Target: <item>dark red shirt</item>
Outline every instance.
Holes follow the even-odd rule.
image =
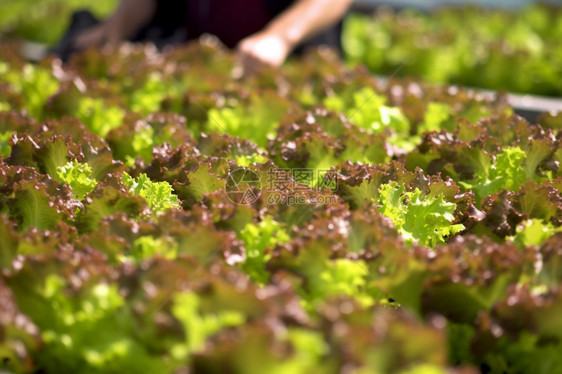
[[[242,39],[261,30],[278,14],[289,6],[293,0],[187,0],[187,20],[188,38],[193,39],[197,38],[203,34],[207,33],[215,35],[226,45],[232,48]]]

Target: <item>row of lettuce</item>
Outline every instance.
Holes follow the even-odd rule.
[[[433,82],[459,84],[472,87],[478,87],[552,96],[562,96],[562,72],[559,68],[562,61],[562,50],[558,42],[562,36],[562,11],[559,5],[533,4],[517,10],[485,9],[473,6],[463,6],[440,8],[427,13],[410,9],[395,12],[386,8],[380,8],[375,15],[354,15],[346,20],[343,42],[347,58],[351,64],[365,64],[376,74],[392,74],[397,72],[399,76],[417,76]]]
[[[544,115],[538,126],[513,115],[501,96],[492,101],[455,88],[428,86],[409,80],[394,80],[381,87],[362,69],[347,70],[327,51],[311,53],[282,72],[271,70],[243,80],[232,76],[234,59],[211,39],[160,55],[149,48],[125,46],[118,50],[91,51],[75,56],[67,67],[51,60],[34,67],[17,58],[17,46],[5,45],[1,52],[0,111],[0,291],[4,306],[0,312],[0,356],[2,369],[16,373],[109,373],[126,372],[175,373],[189,371],[200,373],[341,373],[551,373],[561,366],[562,254],[561,116]],[[253,193],[249,204],[240,204],[233,192]],[[239,169],[256,176],[257,180],[232,179]]]

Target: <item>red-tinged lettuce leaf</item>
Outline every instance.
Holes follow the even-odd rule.
[[[90,166],[92,170],[92,178],[98,181],[103,181],[111,179],[116,175],[122,174],[125,168],[125,167],[121,162],[113,160],[111,152],[108,148],[97,149],[90,146],[86,143],[82,149],[84,156],[84,162]]]
[[[188,289],[198,293],[199,310],[203,314],[225,311],[235,311],[241,314],[244,319],[255,318],[263,318],[272,317],[282,312],[279,307],[279,303],[285,301],[287,297],[293,296],[288,292],[281,289],[274,293],[261,292],[257,286],[248,280],[246,276],[235,268],[219,267],[214,272],[202,272],[200,277],[196,281],[190,282]],[[271,301],[272,305],[268,305],[268,301]]]
[[[367,260],[372,258],[378,254],[379,250],[379,246],[384,246],[384,242],[394,242],[398,245],[402,242],[402,238],[389,219],[383,216],[378,210],[374,204],[370,206],[365,206],[363,209],[352,212],[348,220],[349,224],[349,231],[347,236],[347,240],[350,252],[354,253]]]
[[[44,142],[36,143],[33,139],[26,135],[19,135],[13,138],[12,152],[10,156],[6,161],[9,165],[17,165],[35,167],[41,173],[50,175],[52,179],[57,179],[57,168],[64,166],[68,161],[79,160],[82,158],[80,147],[71,141],[70,137],[63,135],[55,135]]]
[[[468,191],[461,194],[459,186],[454,181],[449,178],[442,180],[436,176],[426,177],[419,168],[416,171],[416,178],[411,186],[419,189],[429,197],[436,198],[442,196],[446,201],[457,204],[454,214],[456,223],[461,223],[468,230],[485,217],[484,213],[479,210],[475,207],[475,197],[473,191]]]
[[[544,112],[546,113],[541,114],[538,119],[537,121],[542,127],[560,131],[561,129],[562,131],[562,112]]]
[[[281,167],[329,169],[339,163],[347,161],[369,163],[373,164],[387,161],[389,157],[387,153],[384,136],[370,134],[363,130],[349,124],[342,118],[330,112],[319,110],[314,112],[286,118],[279,129],[276,139],[268,145],[268,149],[274,162]]]
[[[476,323],[478,327],[477,334],[473,339],[472,350],[491,370],[506,369],[522,373],[549,373],[560,365],[560,356],[556,354],[560,349],[560,322],[561,294],[559,288],[554,288],[546,293],[536,292],[525,286],[513,286],[508,289],[508,296],[496,305],[491,313],[480,315]]]
[[[464,239],[458,239],[447,246],[437,248],[435,255],[430,258],[427,264],[428,278],[424,283],[424,291],[421,299],[423,313],[438,313],[455,322],[466,323],[472,323],[478,312],[488,310],[498,301],[503,299],[506,294],[506,287],[517,282],[524,272],[532,275],[534,258],[533,254],[523,255],[514,244],[498,245],[487,239],[483,240],[471,237]]]
[[[90,49],[73,55],[69,62],[69,68],[77,71],[82,75],[89,78],[98,79],[106,79],[110,81],[117,81],[122,80],[127,77],[137,79],[144,76],[149,72],[161,68],[158,64],[160,61],[153,47],[137,45],[138,46],[125,46],[121,48],[111,48],[103,50]],[[153,55],[153,58],[148,57]]]
[[[554,152],[554,148],[558,146],[553,144],[550,139],[548,140],[531,140],[529,144],[528,148],[524,149],[526,154],[525,165],[525,170],[526,170],[528,179],[537,179],[541,176],[542,172],[538,167],[549,162]]]
[[[249,325],[245,334],[241,334],[236,331],[224,331],[212,341],[212,351],[215,355],[208,352],[199,353],[195,357],[194,366],[196,370],[217,372],[230,369],[237,373],[259,373],[255,368],[258,361],[258,368],[285,368],[299,372],[337,373],[344,367],[352,367],[369,372],[397,372],[408,369],[437,368],[444,364],[446,355],[445,340],[441,331],[434,327],[428,327],[412,322],[406,317],[381,309],[373,311],[356,310],[354,305],[349,299],[336,299],[321,310],[320,329],[300,329],[296,327],[289,328],[286,338],[279,337],[270,324],[256,323]],[[404,342],[411,337],[407,331],[415,331],[418,339],[431,343],[432,351],[422,348],[424,344],[414,345],[420,349],[408,349]],[[259,352],[259,360],[252,358],[256,351]],[[385,360],[376,359],[384,354]],[[377,326],[386,326],[389,328],[377,328]]]
[[[14,40],[13,38],[9,38],[1,41],[0,56],[1,60],[4,61],[15,68],[22,68],[27,61],[25,59],[21,54],[21,46],[22,42],[18,40]]]
[[[433,196],[424,194],[417,188],[412,192],[405,192],[405,187],[394,182],[380,186],[380,211],[392,221],[408,243],[417,242],[431,247],[443,242],[447,238],[465,229],[462,224],[452,224],[455,219],[453,214],[456,209],[456,204],[445,201],[443,195]]]
[[[203,265],[207,266],[222,258],[221,254],[228,249],[232,245],[234,238],[232,233],[220,231],[215,228],[212,217],[207,210],[201,207],[196,206],[189,211],[179,210],[170,210],[163,215],[159,217],[160,236],[172,237],[177,244],[177,252],[179,256],[184,255],[198,260]]]
[[[365,272],[367,272],[369,285],[378,289],[378,301],[382,304],[400,305],[413,314],[420,315],[420,302],[423,289],[423,281],[426,276],[425,261],[418,259],[428,256],[429,248],[408,246],[392,224],[390,220],[382,215],[374,205],[367,209],[353,213],[348,236],[349,250],[355,254],[348,253],[348,258],[359,258],[366,262]]]
[[[194,134],[204,133],[207,132],[206,124],[209,118],[209,111],[213,108],[222,108],[225,104],[225,98],[222,94],[212,93],[206,93],[206,91],[199,90],[197,91],[187,91],[178,96],[171,97],[165,100],[162,104],[162,111],[167,112],[175,112],[189,119],[190,127]],[[215,82],[221,86],[221,91],[224,87],[224,82],[219,79]],[[238,98],[233,98],[234,102],[237,102]],[[209,75],[210,82],[214,79]],[[202,78],[199,75],[198,79]]]
[[[52,229],[40,231],[34,228],[21,235],[18,247],[18,254],[25,256],[36,256],[49,255],[55,252],[70,252],[74,250],[74,243],[78,237],[78,233],[75,227],[63,222],[59,222],[51,228]]]
[[[555,186],[562,181],[560,178],[555,181],[549,181],[539,184],[531,180],[526,182],[521,188],[519,192],[512,198],[517,201],[522,213],[526,214],[530,218],[541,219],[546,222],[550,222],[559,227],[562,223],[562,197],[560,194],[560,190]]]
[[[123,271],[120,275],[120,281],[128,292],[127,297],[135,302],[136,313],[148,323],[156,322],[159,326],[163,320],[166,324],[170,323],[168,313],[170,306],[170,299],[173,294],[181,290],[189,290],[192,283],[201,278],[193,276],[200,266],[199,262],[193,258],[185,256],[172,261],[164,258],[154,258],[148,261],[141,267],[131,264],[124,264]],[[172,324],[175,329],[180,327],[176,324]],[[204,270],[200,269],[198,275],[202,274]],[[173,333],[170,329],[167,333]]]
[[[558,171],[555,151],[559,146],[552,132],[535,125],[531,126],[521,118],[514,116],[496,116],[480,122],[473,127],[481,126],[480,133],[472,137],[466,135],[468,127],[462,125],[453,137],[448,133],[428,134],[420,147],[421,152],[409,154],[405,161],[409,168],[417,166],[425,167],[430,174],[443,173],[462,183],[465,188],[471,188],[479,201],[487,196],[505,189],[515,192],[528,180],[541,182],[554,177]],[[458,140],[454,136],[463,136],[469,143]]]
[[[352,365],[368,372],[399,372],[408,368],[415,371],[418,366],[420,371],[422,367],[437,369],[446,363],[446,342],[444,334],[438,320],[433,324],[424,325],[414,321],[407,313],[398,311],[395,312],[382,307],[364,310],[353,308],[353,304],[349,300],[341,299],[323,306],[321,310],[322,320],[322,326],[328,342],[343,360],[340,364],[344,366]],[[420,338],[420,343],[410,346],[405,342]],[[431,342],[432,350],[424,344],[421,341]],[[337,328],[338,323],[343,326],[342,331]],[[379,359],[380,355],[385,356],[384,360]]]
[[[12,261],[16,258],[17,254],[18,244],[20,240],[20,234],[16,232],[16,224],[10,221],[9,220],[6,214],[0,214],[0,242],[3,243],[0,250],[0,268],[2,271],[6,269],[8,270],[12,268]]]
[[[456,150],[454,157],[455,162],[454,169],[462,179],[470,179],[476,175],[481,175],[487,178],[491,164],[490,156],[485,151],[481,149],[479,143],[473,143],[473,145],[463,146]]]
[[[233,138],[228,135],[213,132],[209,134],[201,133],[197,147],[202,154],[210,156],[230,158],[234,160],[238,157],[251,156],[259,152],[258,147],[253,143],[246,139],[240,138]]]
[[[109,263],[116,264],[123,260],[129,253],[137,238],[154,234],[157,230],[154,224],[148,221],[142,221],[138,222],[131,218],[125,213],[119,212],[102,218],[99,222],[97,229],[95,231],[84,233],[80,237],[75,243],[76,250],[86,251],[91,250],[96,250],[106,255]]]
[[[12,132],[3,132],[5,133],[0,133],[0,157],[3,159],[8,158],[11,152],[11,147],[9,143],[9,141],[11,138],[13,134]]]
[[[438,103],[446,105],[449,109],[451,115],[457,119],[457,124],[460,119],[474,123],[492,114],[501,114],[511,111],[504,94],[497,94],[494,98],[485,98],[480,94],[474,91],[470,90],[461,89],[455,86],[445,86],[429,84],[424,83],[412,78],[391,78],[388,83],[383,86],[390,103],[395,106],[399,106],[414,125],[422,125],[420,129],[416,129],[416,131],[423,130],[423,124],[429,107],[431,103]],[[450,126],[450,124],[445,123],[440,126]]]
[[[8,273],[17,269],[14,265],[16,260],[19,256],[42,255],[49,254],[58,251],[70,251],[74,248],[73,244],[77,236],[77,233],[75,228],[63,222],[56,222],[49,230],[41,231],[33,228],[24,233],[17,233],[18,226],[15,222],[9,221],[7,215],[2,215],[0,219],[2,222],[0,229],[0,239],[3,244],[1,249],[2,253],[0,264],[0,269]]]
[[[479,138],[483,141],[485,149],[489,152],[493,152],[504,147],[519,147],[526,150],[533,141],[547,141],[551,143],[556,139],[551,131],[534,124],[531,124],[522,117],[515,115],[495,115],[481,120],[475,125],[479,130]]]
[[[225,133],[235,137],[240,137],[250,140],[261,147],[266,147],[269,138],[275,133],[281,119],[287,112],[291,110],[291,103],[285,99],[270,91],[259,92],[251,93],[247,102],[242,102],[232,108],[228,107],[220,109],[211,109],[208,113],[208,121],[206,127],[206,132],[212,132]]]
[[[33,355],[40,345],[39,332],[37,326],[26,316],[20,312],[12,291],[5,283],[4,279],[0,277],[0,298],[2,301],[2,308],[0,312],[0,349],[2,360],[2,369],[9,370],[15,372],[31,372],[34,366]]]
[[[279,271],[289,271],[297,277],[301,279],[302,285],[298,291],[307,309],[312,311],[332,297],[345,296],[353,297],[360,305],[370,305],[385,297],[378,284],[371,281],[370,273],[364,260],[355,258],[355,256],[350,254],[345,237],[347,233],[345,221],[339,223],[338,220],[318,219],[312,221],[300,228],[294,227],[292,233],[293,239],[285,244],[277,243],[271,252],[265,251],[267,256],[271,253],[271,257],[266,266],[266,270],[275,273]]]
[[[548,286],[553,287],[562,281],[562,233],[555,233],[553,236],[546,240],[539,250],[542,257],[542,263],[537,276],[539,283]]]
[[[543,336],[557,337],[559,340],[561,331],[560,326],[560,315],[556,313],[561,306],[560,291],[555,287],[544,292],[540,290],[535,291],[527,286],[514,286],[510,287],[506,298],[495,305],[492,312],[492,316],[500,325],[505,333],[515,336],[524,331],[528,331],[535,332]]]
[[[116,279],[117,273],[108,266],[102,254],[95,251],[74,252],[70,251],[52,252],[49,256],[28,256],[18,259],[17,271],[6,278],[6,282],[13,292],[21,311],[27,315],[41,328],[51,326],[52,318],[58,311],[47,304],[41,295],[45,290],[45,281],[54,274],[68,280],[68,291],[75,292],[98,282],[101,278],[110,281]]]
[[[23,181],[14,186],[14,197],[7,202],[10,209],[10,214],[18,224],[19,230],[25,230],[32,227],[42,230],[51,228],[60,220],[64,218],[62,212],[56,208],[51,206],[54,199],[49,194],[47,185],[38,183],[34,181]],[[78,207],[77,203],[74,207]]]
[[[275,218],[277,221],[286,223],[288,227],[296,226],[300,226],[313,218],[322,219],[339,219],[347,213],[347,209],[342,200],[332,193],[329,188],[312,188],[306,185],[294,181],[294,175],[275,174],[281,170],[272,167],[267,174],[270,181],[263,185],[259,198],[254,204],[255,208]],[[263,165],[262,173],[269,165]]]
[[[74,216],[77,208],[81,207],[80,201],[72,199],[70,189],[66,186],[62,185],[47,176],[37,173],[33,168],[17,166],[0,165],[0,210],[8,209],[11,217],[18,225],[18,230],[24,230],[33,227],[39,230],[51,229],[58,221],[71,220]]]
[[[135,335],[136,328],[134,316],[130,307],[119,293],[116,281],[118,273],[104,262],[103,256],[94,251],[54,256],[39,260],[26,260],[22,265],[21,270],[7,281],[14,294],[21,311],[27,315],[41,330],[41,337],[44,343],[39,351],[34,355],[36,366],[47,371],[59,370],[73,372],[87,368],[92,371],[103,371],[107,357],[111,357],[112,364],[120,370],[142,370],[141,367],[162,372],[166,367],[159,356],[148,352]],[[97,331],[98,339],[93,341],[90,336]],[[122,345],[121,350],[115,351],[115,344]],[[71,348],[65,342],[72,342]]]
[[[393,160],[392,162],[375,166],[365,165],[361,163],[354,163],[348,162],[337,165],[337,172],[335,176],[337,179],[337,188],[336,193],[349,203],[352,209],[360,208],[364,204],[376,203],[379,198],[379,191],[380,185],[392,181],[408,186],[415,181],[415,175],[407,171],[402,163]]]
[[[260,321],[247,326],[243,335],[236,331],[225,331],[215,338],[211,350],[198,353],[193,358],[193,369],[198,372],[223,372],[229,370],[234,373],[258,374],[262,369],[267,371],[278,370],[295,370],[299,372],[317,369],[325,373],[336,373],[336,362],[328,357],[321,359],[314,354],[310,357],[306,358],[307,351],[303,351],[291,346],[287,341],[283,341],[276,337],[273,328]],[[298,357],[305,354],[305,357]]]
[[[141,197],[133,195],[125,191],[124,187],[119,188],[105,183],[98,183],[96,189],[86,197],[84,204],[84,208],[80,210],[76,218],[76,226],[80,232],[86,233],[97,230],[100,221],[106,217],[118,213],[123,213],[130,217],[136,217],[141,215],[148,208],[145,200]]]
[[[346,163],[338,165],[338,169],[341,170],[337,175],[337,180],[338,184],[337,193],[343,199],[350,204],[350,208],[354,210],[361,208],[365,205],[376,204],[379,198],[379,188],[389,176],[386,173],[378,168],[366,165]]]
[[[42,126],[41,130],[35,133],[32,139],[41,144],[61,135],[70,136],[73,145],[79,147],[80,152],[73,155],[82,162],[86,162],[92,169],[92,174],[95,179],[100,181],[104,179],[108,174],[117,173],[124,170],[123,164],[118,161],[113,160],[112,153],[106,142],[101,138],[91,133],[77,119],[66,117],[56,121],[48,121]],[[70,151],[75,152],[76,148],[72,147]]]
[[[0,111],[0,132],[8,132],[21,133],[25,132],[32,133],[36,132],[41,126],[37,121],[22,114],[14,111]]]
[[[187,176],[188,179],[186,183],[174,183],[173,186],[175,191],[177,191],[178,195],[184,202],[184,204],[191,204],[202,200],[205,195],[215,192],[225,187],[226,183],[225,180],[220,178],[212,172],[212,167],[210,164],[200,163],[197,169],[190,172]]]
[[[106,138],[114,157],[131,165],[136,158],[141,158],[146,164],[151,161],[153,154],[153,148],[159,146],[164,143],[169,143],[172,148],[175,148],[182,144],[192,144],[195,142],[191,138],[186,123],[186,119],[176,114],[168,113],[151,114],[143,120],[126,121],[119,127],[109,132]],[[132,140],[130,134],[134,134]]]
[[[64,80],[60,85],[56,93],[48,99],[44,107],[44,113],[46,118],[50,119],[61,118],[61,117],[74,115],[78,110],[81,98],[86,94],[86,87],[84,81],[79,78]]]
[[[205,36],[197,40],[186,44],[180,47],[169,50],[164,56],[171,61],[178,63],[184,63],[196,66],[205,66],[211,71],[219,75],[230,76],[234,61],[234,57],[229,53],[227,48],[222,44],[218,38],[210,36]]]
[[[257,217],[257,212],[251,205],[245,204],[235,204],[230,196],[225,194],[223,190],[219,190],[215,192],[205,195],[204,199],[199,204],[207,210],[211,216],[214,222],[216,227],[222,230],[231,230],[236,231],[248,223],[253,222]]]
[[[197,170],[199,163],[197,157],[199,151],[194,147],[188,144],[184,144],[174,149],[169,144],[164,144],[153,149],[153,157],[151,163],[147,165],[144,169],[138,168],[134,169],[132,175],[143,172],[152,180],[159,181],[165,181],[171,184],[176,183],[186,183],[188,179],[187,176],[189,172]]]
[[[504,190],[503,191],[485,198],[481,204],[485,217],[481,222],[481,224],[487,227],[494,234],[501,238],[514,235],[515,234],[517,225],[522,222],[525,217],[524,213],[522,213],[514,202],[514,193]]]

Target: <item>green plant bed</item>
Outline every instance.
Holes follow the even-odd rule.
[[[86,9],[92,11],[97,17],[104,17],[112,13],[119,2],[116,0],[100,0],[96,1],[76,0],[43,0],[39,1],[29,0],[20,0],[16,1],[2,0],[0,2],[2,9],[0,13],[0,35],[19,37],[32,41],[44,43],[52,45],[60,39],[67,28],[71,16],[74,11]]]
[[[551,96],[562,96],[562,52],[559,41],[562,36],[562,11],[560,7],[545,5],[530,5],[513,12],[506,10],[497,10],[466,6],[437,9],[428,13],[407,9],[397,12],[382,7],[374,16],[362,15],[352,15],[345,21],[343,41],[346,58],[352,65],[365,64],[370,70],[379,74],[397,74],[401,76],[416,76],[432,82],[456,84],[467,86]]]
[[[154,49],[140,46],[79,54],[63,69],[56,60],[28,66],[14,55],[14,46],[0,46],[0,366],[10,373],[368,373],[554,373],[561,365],[562,249],[562,149],[560,142],[561,117],[547,114],[535,125],[513,115],[503,97],[483,99],[467,91],[396,78],[380,87],[364,69],[347,69],[330,52],[314,51],[279,70],[265,70],[253,77],[233,79],[234,55],[207,39],[154,57]]]

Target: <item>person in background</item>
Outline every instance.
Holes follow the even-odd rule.
[[[83,31],[72,37],[72,46],[78,50],[96,46],[114,45],[126,40],[141,40],[139,33],[148,26],[158,22],[164,27],[169,29],[171,25],[175,29],[177,41],[177,30],[183,30],[180,37],[183,41],[195,39],[205,33],[216,35],[227,47],[235,48],[245,70],[253,71],[264,65],[279,67],[297,46],[331,28],[338,24],[354,0],[159,0],[122,0],[116,12],[106,20]],[[150,39],[150,32],[144,32],[144,39]],[[339,44],[339,35],[335,43]]]

